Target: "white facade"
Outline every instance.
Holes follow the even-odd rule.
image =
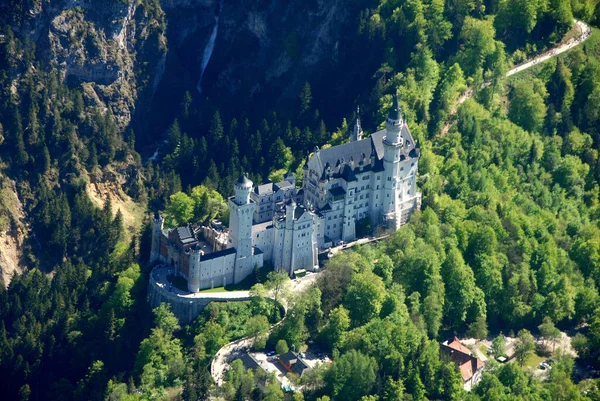
[[[304,169],[303,186],[304,204],[313,206],[319,215],[323,215],[323,242],[319,241],[319,247],[342,240],[349,241],[356,239],[356,222],[368,220],[373,227],[381,225],[395,229],[406,223],[414,211],[420,208],[421,194],[417,192],[416,181],[420,151],[400,113],[396,97],[386,122],[386,129],[375,133],[363,140],[359,119],[351,135],[350,142],[342,145],[321,150],[317,148]]]
[[[242,175],[235,183],[235,196],[229,198],[230,218],[228,248],[206,254],[198,248],[194,236],[188,229],[180,228],[166,232],[162,230],[162,217],[156,216],[154,224],[151,257],[151,262],[157,259],[179,267],[178,272],[187,278],[189,291],[240,282],[265,262],[272,264],[276,270],[284,270],[291,275],[298,269],[313,270],[318,266],[318,253],[339,242],[356,240],[358,234],[371,235],[357,230],[360,226],[373,228],[382,225],[395,230],[406,223],[414,211],[421,207],[421,195],[417,190],[416,181],[420,151],[399,111],[398,101],[396,96],[384,130],[375,133],[364,139],[359,118],[351,134],[349,143],[321,150],[317,148],[304,168],[302,189],[296,188],[294,175],[288,173],[283,181],[277,184],[269,182],[254,188],[252,181]]]

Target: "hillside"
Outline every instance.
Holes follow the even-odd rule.
[[[597,0],[257,0],[10,0],[0,3],[0,381],[4,399],[110,400],[285,399],[303,400],[573,400],[599,400],[600,312],[600,6]],[[345,252],[332,259],[307,293],[289,299],[287,318],[272,332],[266,329],[282,316],[268,299],[267,289],[284,287],[288,279],[261,271],[248,303],[213,304],[189,326],[181,328],[167,307],[150,310],[146,301],[151,213],[162,211],[174,225],[217,216],[228,219],[225,200],[241,172],[257,184],[294,170],[299,177],[311,151],[347,142],[359,105],[366,135],[381,128],[397,91],[402,113],[420,150],[418,186],[423,195],[422,210],[386,240]],[[289,377],[302,392],[285,395],[275,381],[235,365],[216,388],[209,372],[211,359],[224,343],[248,335],[258,339],[258,348],[318,349],[333,361],[303,378]],[[514,361],[498,367],[492,360],[478,387],[466,394],[459,370],[440,354],[440,342],[452,337],[501,338],[511,337],[510,349],[520,350]],[[543,376],[529,376],[527,364],[540,365],[535,352],[552,356],[556,364]],[[566,332],[577,358],[552,349],[557,332]],[[592,28],[591,37],[582,38],[576,19]],[[506,352],[496,340],[494,357]]]

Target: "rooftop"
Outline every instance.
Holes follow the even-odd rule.
[[[305,369],[311,369],[296,353],[292,351],[288,351],[288,352],[284,354],[279,356],[279,360],[280,360],[286,369],[301,376]]]
[[[473,356],[470,350],[462,344],[460,342],[457,337],[454,337],[452,341],[444,341],[441,345],[441,351],[447,355],[451,361],[458,365],[463,381],[468,381],[475,373],[475,372],[483,367],[485,363],[479,359]]]

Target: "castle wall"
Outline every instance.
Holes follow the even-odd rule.
[[[156,308],[162,303],[166,303],[170,305],[172,311],[179,320],[181,325],[186,325],[192,323],[193,321],[210,302],[228,302],[249,300],[250,298],[247,292],[215,293],[208,293],[204,297],[199,294],[195,294],[195,296],[184,296],[170,292],[166,289],[160,287],[154,279],[151,273],[148,289],[147,297],[152,309]]]
[[[269,262],[273,262],[273,254],[275,239],[275,231],[274,226],[272,222],[263,223],[252,225],[252,236],[253,246],[258,248],[262,251],[263,255],[263,260]]]
[[[229,285],[233,283],[234,279],[234,272],[236,255],[234,252],[226,255],[206,260],[200,260],[199,277],[199,289],[207,289],[216,287]]]

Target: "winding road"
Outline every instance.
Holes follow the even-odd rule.
[[[505,77],[509,77],[515,74],[530,68],[545,61],[569,50],[574,47],[579,45],[588,39],[592,35],[592,30],[588,25],[583,22],[578,20],[574,20],[574,27],[571,29],[575,29],[578,31],[578,35],[576,39],[571,39],[566,42],[562,41],[551,49],[512,68],[505,75]],[[473,88],[468,88],[457,100],[451,109],[446,122],[438,135],[443,135],[447,133],[452,123],[454,115],[457,113],[458,106],[473,96]],[[491,85],[489,81],[482,84],[481,88]]]
[[[573,27],[579,31],[577,39],[572,39],[564,43],[560,43],[556,46],[546,52],[512,68],[504,76],[508,77],[525,70],[567,51],[576,46],[582,43],[591,36],[592,30],[588,25],[578,20],[574,20],[575,26]],[[219,387],[223,382],[224,375],[233,355],[245,349],[248,349],[252,344],[252,339],[246,337],[229,343],[222,347],[216,354],[211,363],[211,375]],[[440,136],[446,134],[451,126],[453,118],[457,111],[458,106],[473,96],[473,88],[468,88],[456,101],[451,109],[446,123],[440,132]],[[317,278],[318,274],[312,273],[302,278],[291,281],[291,291],[294,293],[301,293]],[[248,292],[240,292],[240,298],[248,296]],[[283,322],[285,318],[270,328],[269,332],[274,328]],[[194,294],[185,294],[182,292],[180,296],[194,297]],[[219,293],[213,293],[215,298],[219,298],[223,294]],[[490,82],[485,82],[482,87],[490,86]],[[166,282],[166,272],[164,272],[165,278]]]
[[[244,337],[227,344],[217,351],[211,362],[211,374],[217,385],[218,386],[222,385],[226,371],[235,354],[251,347],[253,340],[252,338]],[[319,275],[319,273],[308,273],[306,276],[289,281],[290,285],[289,289],[292,294],[298,294],[303,292],[313,283],[314,283]],[[270,327],[268,333],[283,322],[285,318],[285,315],[284,318],[274,325]],[[285,304],[284,306],[287,312],[287,307]]]

